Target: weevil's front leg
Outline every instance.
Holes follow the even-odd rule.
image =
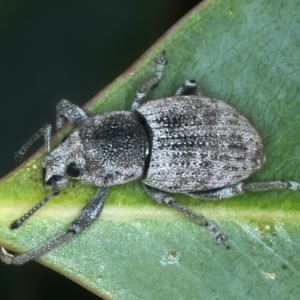
[[[82,109],[65,99],[63,99],[57,104],[56,109],[57,113],[56,118],[56,128],[59,129],[64,125],[66,119],[70,122],[76,126],[77,126],[88,118],[86,114]]]
[[[140,107],[145,101],[147,99],[145,99],[147,91],[153,87],[158,84],[163,74],[164,69],[167,63],[164,53],[155,61],[156,69],[155,76],[146,81],[139,90],[136,94],[134,100],[132,104],[131,110],[133,111]]]
[[[204,96],[204,95],[201,89],[198,84],[197,84],[195,80],[186,80],[182,86],[178,89],[175,95],[178,96],[186,96],[193,95],[200,96]]]
[[[48,155],[51,151],[51,126],[50,124],[46,124],[46,125],[39,129],[37,133],[36,133],[28,139],[24,145],[23,145],[19,151],[15,153],[14,159],[18,162],[20,162],[23,158],[24,155],[30,146],[38,139],[42,136],[44,137],[46,150]]]
[[[229,248],[227,241],[227,237],[218,227],[213,221],[207,220],[204,216],[196,214],[191,210],[186,207],[175,202],[174,198],[166,193],[158,190],[154,188],[144,185],[145,190],[150,197],[158,203],[170,208],[174,208],[185,216],[192,219],[196,223],[205,227],[211,232],[217,244],[222,244]]]
[[[41,246],[30,251],[26,253],[14,256],[6,252],[5,248],[1,248],[1,259],[4,263],[8,264],[21,265],[40,256],[49,251],[66,242],[74,236],[80,233],[85,229],[89,227],[99,216],[103,207],[104,201],[106,197],[108,189],[100,188],[97,193],[93,200],[83,208],[78,218],[74,221],[73,221],[68,230],[64,233],[50,240]]]

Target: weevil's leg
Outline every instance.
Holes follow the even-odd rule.
[[[174,198],[166,193],[153,188],[146,185],[144,185],[145,190],[150,197],[158,203],[170,208],[174,208],[185,216],[192,219],[196,223],[205,227],[211,232],[217,244],[222,244],[229,248],[227,241],[227,237],[218,227],[213,221],[207,220],[204,216],[196,214],[188,208],[180,204],[176,203]]]
[[[291,190],[299,191],[300,189],[300,184],[299,182],[289,181],[274,181],[270,182],[266,182],[252,183],[248,183],[243,186],[243,189],[246,191],[254,191],[252,192],[261,191],[280,190],[288,189]]]
[[[198,191],[186,193],[187,195],[204,200],[211,201],[219,201],[228,198],[236,196],[241,195],[248,191],[255,192],[263,191],[280,190],[288,189],[293,190],[300,190],[300,183],[291,181],[274,181],[272,182],[268,182],[250,183],[244,184],[246,183],[241,182],[231,186],[211,190],[203,191]]]
[[[50,124],[46,124],[41,128],[39,129],[37,133],[36,133],[26,141],[26,142],[21,148],[18,152],[15,153],[14,158],[17,162],[20,162],[23,158],[24,155],[30,146],[38,139],[42,136],[44,136],[46,150],[48,155],[51,151],[51,126]]]
[[[98,189],[97,193],[93,200],[89,204],[84,207],[79,216],[75,221],[73,221],[68,230],[64,233],[50,240],[41,246],[34,249],[26,253],[14,256],[6,252],[4,248],[1,249],[1,259],[4,263],[8,264],[21,265],[40,256],[49,251],[66,242],[74,236],[80,233],[85,229],[89,227],[99,216],[103,207],[104,201],[106,197],[108,189],[100,188],[102,189]]]
[[[241,182],[234,185],[226,187],[209,190],[203,191],[188,192],[184,193],[192,197],[197,198],[208,201],[218,201],[235,196],[241,195],[245,193],[244,187],[244,183]]]
[[[66,119],[70,122],[76,126],[78,125],[88,118],[86,114],[82,109],[65,99],[63,99],[57,104],[56,109],[57,113],[56,118],[56,128],[59,129],[64,125]]]
[[[24,215],[20,218],[14,221],[11,225],[11,229],[16,229],[18,228],[30,217],[39,209],[44,205],[50,200],[58,195],[60,190],[59,189],[57,185],[57,183],[55,179],[52,179],[51,184],[52,194],[51,194],[47,196],[37,204],[29,211]]]
[[[186,80],[182,86],[178,89],[175,95],[178,96],[184,96],[193,95],[200,96],[204,96],[204,95],[198,84],[197,84],[195,80]]]
[[[146,95],[147,91],[158,84],[163,74],[165,66],[166,66],[167,62],[164,53],[162,53],[162,54],[155,62],[156,69],[155,76],[146,81],[139,90],[136,94],[134,100],[132,104],[131,110],[133,111],[140,107],[146,100]]]

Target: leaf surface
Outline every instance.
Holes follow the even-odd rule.
[[[210,235],[203,229],[174,211],[158,206],[146,196],[139,181],[112,188],[100,219],[96,224],[68,243],[44,255],[39,261],[72,279],[100,296],[109,299],[243,299],[296,299],[299,294],[300,210],[299,193],[292,191],[275,191],[260,193],[251,193],[216,203],[205,202],[176,194],[176,199],[181,203],[217,222],[229,238],[231,248],[227,250],[215,245]],[[300,71],[299,59],[300,33],[300,3],[296,0],[282,2],[237,0],[227,1],[211,0],[199,5],[169,31],[135,64],[85,106],[91,115],[106,111],[129,109],[136,90],[140,87],[142,82],[153,74],[153,62],[162,50],[166,51],[169,63],[160,86],[149,95],[152,100],[172,95],[186,79],[196,79],[207,96],[224,100],[242,112],[255,126],[261,134],[264,142],[267,161],[262,169],[249,178],[248,182],[279,180],[289,180],[300,181],[299,158],[300,148],[299,135]],[[47,194],[42,182],[41,160],[45,153],[41,151],[0,181],[0,245],[17,252],[24,252],[41,244],[50,238],[64,231],[80,210],[95,194],[96,189],[76,182],[70,184],[65,190],[31,218],[18,230],[9,229],[11,222],[22,215]],[[56,135],[55,142],[56,146],[70,128]]]

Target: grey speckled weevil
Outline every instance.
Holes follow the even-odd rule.
[[[231,106],[221,101],[205,97],[194,80],[187,80],[173,97],[146,102],[146,92],[160,82],[166,63],[164,54],[156,62],[156,72],[154,77],[144,83],[136,95],[130,111],[117,111],[89,117],[83,110],[66,100],[62,100],[57,106],[57,128],[61,128],[66,119],[75,125],[75,130],[58,148],[51,152],[50,148],[51,132],[51,125],[45,125],[31,138],[26,143],[16,155],[17,160],[21,159],[28,148],[39,137],[44,136],[47,154],[41,165],[45,170],[45,184],[52,192],[22,217],[12,224],[12,228],[17,228],[49,200],[56,196],[66,186],[70,179],[76,179],[85,184],[94,185],[99,188],[94,198],[84,208],[66,232],[50,240],[41,246],[26,253],[14,256],[8,253],[2,247],[1,260],[8,264],[20,265],[37,257],[65,242],[91,225],[100,215],[109,187],[138,179],[141,179],[147,194],[158,203],[176,210],[197,223],[206,227],[213,235],[217,244],[223,244],[228,247],[226,235],[219,229],[215,223],[179,204],[167,193],[183,193],[199,199],[214,201],[243,194],[247,191],[263,191],[277,189],[285,189],[300,190],[300,184],[296,182],[280,181],[246,184],[241,182],[261,167],[265,159],[263,152],[263,144],[260,135],[245,117]]]

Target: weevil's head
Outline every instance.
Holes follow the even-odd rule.
[[[82,155],[82,145],[81,140],[77,131],[76,131],[68,137],[60,146],[44,158],[42,165],[45,171],[45,176],[44,180],[46,188],[53,189],[54,184],[59,191],[64,188],[68,183],[70,178],[79,178],[82,169],[84,168],[85,162]]]

